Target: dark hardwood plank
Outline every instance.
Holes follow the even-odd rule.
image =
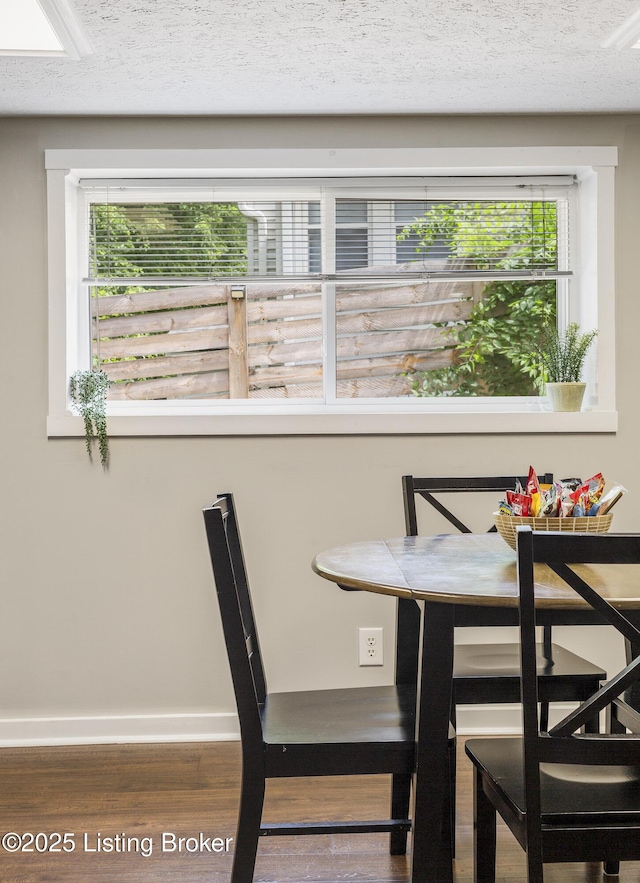
[[[8,853],[0,849],[0,881],[10,883],[151,883],[228,883],[231,866],[231,854],[160,852],[160,838],[163,831],[186,837],[204,832],[207,836],[234,837],[239,788],[240,768],[239,743],[189,743],[179,744],[3,749],[0,753],[0,836],[8,832],[73,832],[76,836],[77,850],[71,854]],[[388,855],[388,835],[358,835],[261,838],[255,876],[256,883],[351,883],[408,883],[409,857]],[[388,807],[389,777],[372,777],[275,780],[268,782],[265,815],[267,821],[384,817]],[[472,883],[471,769],[468,760],[459,749],[456,883]],[[130,837],[153,837],[154,851],[148,859],[136,853],[84,853],[81,835],[86,832],[92,846],[99,831],[104,838],[124,833]],[[499,824],[497,862],[499,883],[526,883],[524,855],[507,830]],[[546,883],[594,883],[603,879],[599,865],[546,865]],[[640,863],[623,863],[619,883],[635,883],[640,877]]]

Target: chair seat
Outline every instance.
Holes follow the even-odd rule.
[[[459,704],[471,704],[492,701],[509,701],[518,702],[520,698],[520,645],[516,643],[493,644],[457,644],[454,653],[454,681],[455,701]],[[552,664],[544,657],[542,645],[537,647],[540,700],[558,700],[583,699],[595,690],[598,682],[606,679],[606,673],[600,668],[559,645],[552,644]],[[500,677],[500,682],[496,683],[496,677]],[[489,693],[496,698],[488,698]],[[482,691],[486,687],[488,694]],[[575,693],[571,694],[572,685]]]
[[[613,813],[616,818],[616,824],[630,826],[640,825],[640,768],[623,766],[595,766],[542,763],[540,775],[542,814],[543,825],[596,826],[602,815],[602,824],[611,827]],[[492,786],[511,811],[523,818],[526,811],[526,797],[523,780],[522,739],[518,738],[469,739],[464,748],[472,762],[492,779]]]
[[[263,716],[265,739],[269,744],[287,744],[344,743],[382,741],[388,742],[413,740],[415,724],[415,689],[409,686],[380,686],[277,693],[268,693]]]
[[[270,775],[286,776],[291,774],[290,769],[305,770],[305,775],[338,775],[343,773],[394,772],[412,772],[414,767],[415,701],[415,687],[403,685],[268,694],[263,711],[263,730]],[[388,758],[386,763],[374,755],[376,745],[380,746],[380,754]],[[368,746],[365,754],[360,749],[362,745]]]

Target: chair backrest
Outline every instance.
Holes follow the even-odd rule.
[[[211,506],[203,510],[209,549],[239,718],[244,751],[253,746],[257,751],[262,742],[262,731],[260,709],[264,705],[266,694],[266,685],[257,632],[254,619],[249,587],[232,494],[226,493],[219,496]]]
[[[416,506],[416,496],[422,497],[453,526],[462,533],[472,533],[471,529],[456,515],[451,512],[435,495],[445,493],[465,494],[470,493],[503,493],[507,490],[514,490],[517,479],[526,487],[527,477],[511,476],[476,477],[418,477],[404,474],[402,481],[406,536],[419,536]],[[398,683],[411,683],[415,681],[419,647],[420,613],[416,603],[408,599],[398,599],[396,657],[396,679]],[[545,627],[543,631],[544,656],[551,656],[551,628]],[[538,476],[541,483],[553,483],[553,474],[547,473]],[[487,532],[496,532],[493,524]]]
[[[516,481],[520,481],[524,487],[527,483],[527,476],[457,477],[420,478],[405,474],[402,478],[406,536],[418,536],[418,528],[416,506],[416,496],[422,497],[451,524],[462,533],[471,533],[472,531],[460,518],[449,510],[434,494],[467,493],[502,493],[508,490],[514,490]],[[538,474],[538,478],[541,484],[553,484],[553,475],[550,473]],[[489,532],[496,531],[495,525],[491,525]]]
[[[607,535],[533,532],[530,527],[518,527],[517,532],[517,561],[520,602],[521,677],[524,741],[524,781],[527,798],[527,835],[528,851],[541,849],[540,763],[603,765],[640,765],[640,736],[629,734],[579,734],[577,730],[608,706],[626,689],[640,679],[640,658],[633,661],[560,722],[545,733],[539,732],[538,689],[535,630],[536,614],[534,595],[534,564],[545,564],[585,601],[626,638],[634,643],[640,641],[640,631],[590,585],[584,572],[580,576],[568,565],[583,564],[627,564],[640,565],[640,535]]]

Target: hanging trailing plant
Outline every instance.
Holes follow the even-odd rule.
[[[108,376],[101,370],[78,370],[71,376],[69,386],[71,401],[77,413],[84,419],[86,449],[92,459],[92,439],[97,436],[101,463],[106,468],[109,457],[109,444],[106,421],[106,397],[109,385]]]

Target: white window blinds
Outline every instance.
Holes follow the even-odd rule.
[[[394,188],[353,187],[336,184],[253,182],[251,190],[187,185],[128,183],[115,186],[96,181],[86,185],[89,258],[85,281],[93,284],[170,284],[234,280],[365,278],[377,277],[452,278],[555,278],[571,274],[569,216],[571,184],[560,178],[557,183],[497,184],[490,180],[482,187],[462,183],[416,187],[396,183]],[[408,191],[421,198],[407,198]]]

